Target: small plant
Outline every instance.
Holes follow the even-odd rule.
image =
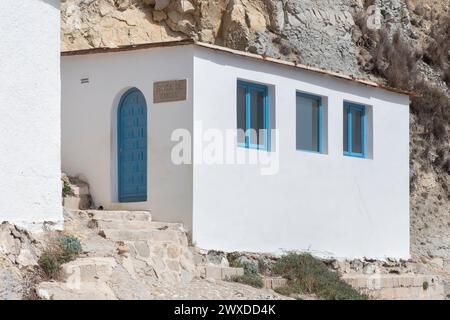
[[[423,289],[423,290],[427,290],[429,287],[429,283],[426,281],[424,281],[422,285]]]
[[[260,273],[265,274],[269,269],[268,263],[262,258],[259,258],[258,261],[258,269]]]
[[[38,261],[39,265],[44,272],[49,278],[54,279],[58,277],[60,272],[61,266],[63,264],[72,261],[82,252],[82,248],[80,243],[78,239],[72,236],[59,236],[55,241],[51,241],[50,245],[47,248],[40,257]]]
[[[256,288],[262,288],[264,285],[261,277],[257,274],[247,274],[243,273],[245,274],[241,276],[234,276],[230,278],[230,281],[244,284],[249,285]]]
[[[39,259],[38,262],[39,265],[48,277],[52,279],[57,278],[59,275],[61,264],[58,258],[58,255],[53,252],[44,252]]]
[[[288,283],[286,287],[279,288],[275,290],[281,294],[289,295],[294,294],[315,294],[317,297],[332,300],[365,300],[369,298],[365,295],[360,293],[341,279],[339,274],[328,269],[325,263],[309,254],[305,254],[289,253],[278,260],[273,267],[273,271],[277,274],[287,279]]]
[[[226,256],[230,267],[240,267],[240,265],[238,261],[239,255],[237,253],[233,252],[234,253],[227,253],[227,255]]]
[[[252,286],[257,288],[261,288],[264,286],[263,281],[259,273],[259,263],[257,263],[248,259],[239,259],[239,255],[236,253],[230,253],[226,255],[229,262],[230,267],[239,267],[244,269],[244,275],[240,276],[234,276],[229,279],[229,281],[236,282]]]
[[[62,249],[61,254],[61,259],[63,263],[71,261],[75,259],[82,251],[81,243],[79,241],[76,237],[72,236],[62,236],[56,239]]]
[[[258,269],[258,265],[255,263],[251,261],[245,261],[245,260],[240,263],[240,268],[241,266],[244,270],[244,274],[251,275],[258,275],[259,270]]]
[[[71,188],[69,183],[65,181],[63,182],[62,195],[63,197],[72,196],[74,195],[72,188]]]

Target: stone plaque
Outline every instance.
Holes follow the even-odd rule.
[[[155,82],[153,88],[153,103],[157,103],[177,101],[181,101],[186,100],[187,96],[187,80],[186,79],[182,80],[173,80],[167,81]]]

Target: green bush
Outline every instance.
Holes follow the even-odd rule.
[[[57,238],[55,243],[51,245],[46,249],[38,260],[38,264],[49,278],[53,279],[58,277],[62,264],[75,260],[78,255],[82,252],[82,248],[80,243],[78,239],[72,236],[61,236]]]
[[[240,265],[238,261],[239,255],[237,252],[233,252],[231,253],[227,253],[226,257],[229,263],[229,266],[232,267],[240,267]]]
[[[244,273],[244,275],[240,276],[234,276],[230,278],[230,281],[236,282],[244,284],[249,285],[256,288],[262,288],[264,285],[261,277],[257,274],[248,274]]]
[[[259,270],[258,269],[258,264],[255,263],[251,261],[244,261],[240,263],[239,266],[240,267],[244,269],[244,274],[249,275],[257,275]]]
[[[63,197],[72,196],[73,194],[73,192],[69,184],[65,181],[64,180],[62,191],[62,195]]]
[[[61,259],[66,262],[71,261],[82,252],[82,249],[81,244],[77,238],[73,236],[62,236],[58,238],[57,237],[57,241],[62,250],[61,251]]]
[[[54,252],[44,252],[40,257],[38,261],[39,266],[40,266],[47,276],[53,279],[58,277],[60,270],[61,264],[58,258],[58,255],[53,253]]]
[[[281,294],[289,295],[292,294],[314,294],[320,298],[332,300],[365,300],[369,297],[360,293],[341,279],[339,273],[330,271],[322,261],[309,254],[305,254],[289,253],[278,260],[273,267],[273,272],[287,279],[289,283],[284,287],[275,290]]]
[[[226,255],[229,262],[230,267],[238,267],[244,269],[244,275],[240,276],[234,276],[227,280],[252,286],[258,288],[263,288],[263,281],[259,273],[259,265],[261,264],[247,259],[239,259],[241,256],[237,253],[230,253]]]
[[[259,258],[258,261],[258,269],[259,273],[265,274],[264,273],[268,272],[269,268],[269,267],[268,263],[262,258]]]

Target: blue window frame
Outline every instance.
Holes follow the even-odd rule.
[[[263,150],[269,150],[268,110],[268,90],[266,86],[258,84],[241,81],[237,81],[237,118],[238,140],[238,145],[242,147]]]
[[[344,127],[343,125],[344,132],[343,137],[344,151],[344,155],[349,156],[364,158],[365,156],[365,106],[357,104],[345,102],[343,111],[344,121]]]
[[[296,149],[298,150],[322,153],[322,126],[323,110],[321,97],[305,93],[297,92],[296,97]]]

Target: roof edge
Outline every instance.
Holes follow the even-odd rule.
[[[93,48],[77,50],[69,50],[61,52],[61,56],[72,56],[93,54],[108,53],[127,51],[141,50],[150,48],[165,47],[170,47],[186,45],[191,45],[197,43],[192,39],[182,39],[169,41],[136,44],[119,46],[115,47],[105,47]]]
[[[181,39],[172,41],[148,43],[120,46],[112,48],[108,47],[94,48],[61,52],[61,56],[71,56],[106,53],[110,53],[139,50],[162,47],[170,47],[186,45],[194,45],[205,48],[237,55],[244,57],[265,61],[276,64],[291,67],[321,74],[337,78],[355,82],[364,85],[373,87],[400,94],[411,96],[417,96],[418,94],[411,91],[404,90],[385,85],[369,80],[351,76],[325,69],[278,59],[266,56],[238,50],[212,44],[202,42],[191,39]]]

